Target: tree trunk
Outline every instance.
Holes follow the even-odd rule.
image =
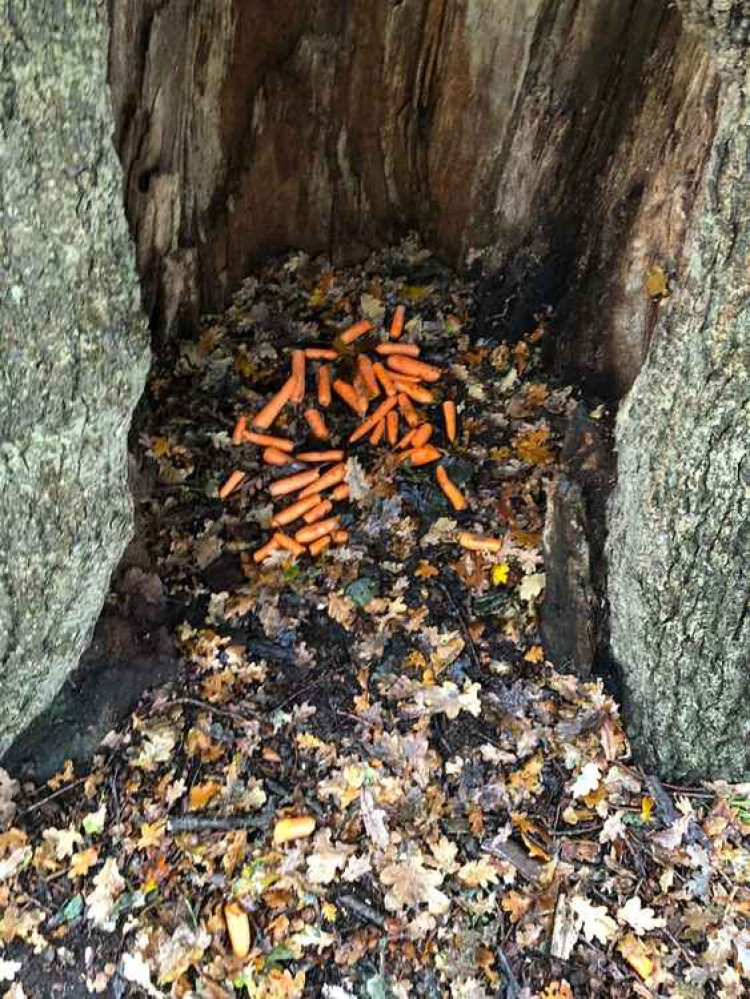
[[[50,701],[83,651],[105,596],[109,578],[130,534],[132,509],[126,481],[126,439],[133,407],[142,389],[148,365],[147,329],[139,313],[138,289],[122,203],[121,172],[111,140],[114,124],[106,88],[107,25],[99,4],[4,0],[0,5],[0,248],[3,257],[0,291],[0,752]]]

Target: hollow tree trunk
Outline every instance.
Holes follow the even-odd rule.
[[[90,0],[61,3],[39,0],[2,0],[0,10],[0,752],[47,703],[76,664],[103,603],[111,570],[120,556],[131,529],[131,504],[126,481],[126,438],[133,407],[143,387],[148,361],[147,329],[139,313],[138,289],[122,204],[121,172],[111,140],[114,125],[106,87],[107,25],[101,5]]]
[[[618,483],[611,502],[608,545],[612,648],[623,676],[627,713],[640,758],[667,777],[702,776],[742,777],[750,771],[750,673],[746,651],[750,648],[745,583],[749,550],[746,511],[746,458],[749,433],[750,372],[747,365],[750,324],[750,70],[750,13],[740,13],[745,4],[723,5],[722,10],[684,0],[687,25],[711,38],[721,79],[713,143],[687,249],[685,270],[677,275],[675,291],[655,329],[649,355],[619,413],[617,424]]]

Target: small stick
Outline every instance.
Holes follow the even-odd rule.
[[[256,814],[250,814],[244,813],[231,816],[210,816],[195,815],[175,816],[168,819],[169,831],[174,833],[195,832],[231,831],[235,829],[267,828],[271,821],[273,814],[272,810]]]
[[[246,478],[246,473],[240,470],[233,471],[225,482],[218,491],[218,495],[220,499],[224,499],[230,495],[242,482]]]
[[[341,904],[362,920],[377,926],[382,929],[385,929],[385,916],[379,912],[371,905],[358,899],[352,895],[343,895],[338,899]]]
[[[396,306],[392,319],[390,330],[390,337],[393,339],[399,339],[403,332],[405,316],[405,306],[401,304]]]

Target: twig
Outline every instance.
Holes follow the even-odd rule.
[[[351,895],[339,896],[339,902],[361,919],[384,929],[385,925],[385,917],[375,908]]]
[[[185,697],[181,697],[166,702],[162,705],[158,705],[153,708],[161,713],[176,705],[190,705],[215,714],[228,717],[245,724],[249,724],[258,720],[258,716],[254,714],[246,714],[227,708],[223,708],[213,704],[195,698]]]
[[[500,967],[506,980],[506,995],[516,999],[521,995],[521,987],[513,972],[509,961],[502,946],[499,943],[496,947],[496,953]]]
[[[474,642],[471,636],[468,623],[462,610],[445,584],[438,581],[438,586],[442,591],[451,605],[460,625],[466,641],[471,658],[478,673],[482,672],[481,662]]]
[[[259,814],[252,814],[242,813],[231,816],[180,816],[170,817],[168,821],[169,830],[174,833],[193,832],[231,831],[237,829],[267,828],[273,814],[267,811]]]
[[[89,777],[85,776],[74,781],[46,796],[27,808],[19,812],[19,817],[24,816],[42,807],[49,802],[61,796],[86,781]]]

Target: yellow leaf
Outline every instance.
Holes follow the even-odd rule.
[[[651,821],[651,816],[654,805],[654,800],[648,796],[643,796],[641,804],[641,818],[644,823],[647,823]]]
[[[534,645],[528,650],[524,656],[524,661],[535,663],[539,663],[544,661],[544,651],[542,645]]]
[[[648,953],[645,944],[638,939],[634,934],[628,934],[618,943],[617,948],[625,960],[643,980],[648,979],[654,971],[655,963]]]
[[[321,907],[321,912],[325,920],[329,922],[335,922],[338,915],[338,911],[335,905],[329,902],[325,902]]]
[[[513,445],[519,459],[527,463],[540,466],[544,466],[553,463],[554,455],[548,444],[550,431],[544,427],[535,431],[531,431],[520,435],[514,440]]]
[[[98,847],[92,847],[74,854],[71,860],[69,871],[70,877],[81,877],[85,876],[93,865],[97,862],[99,853]]]
[[[402,290],[403,297],[412,302],[419,302],[426,298],[431,293],[431,288],[427,286],[405,286]]]
[[[203,784],[194,786],[190,791],[189,798],[189,806],[190,810],[195,810],[203,808],[216,794],[219,790],[219,785],[212,781],[208,781]]]
[[[439,570],[428,562],[424,560],[421,560],[415,570],[415,575],[420,578],[427,578],[434,577],[439,575]]]
[[[653,265],[647,274],[645,281],[645,289],[648,296],[653,299],[669,297],[669,289],[667,277],[663,269],[657,265]]]
[[[506,584],[509,578],[510,568],[507,563],[503,562],[493,566],[492,573],[492,583],[497,586]]]
[[[311,816],[300,816],[281,819],[277,822],[274,830],[273,839],[274,844],[279,845],[296,839],[309,837],[315,829],[315,819]]]
[[[139,849],[146,849],[150,847],[158,846],[162,839],[166,828],[166,822],[163,820],[148,824],[142,824],[140,827],[140,837],[137,845]]]

